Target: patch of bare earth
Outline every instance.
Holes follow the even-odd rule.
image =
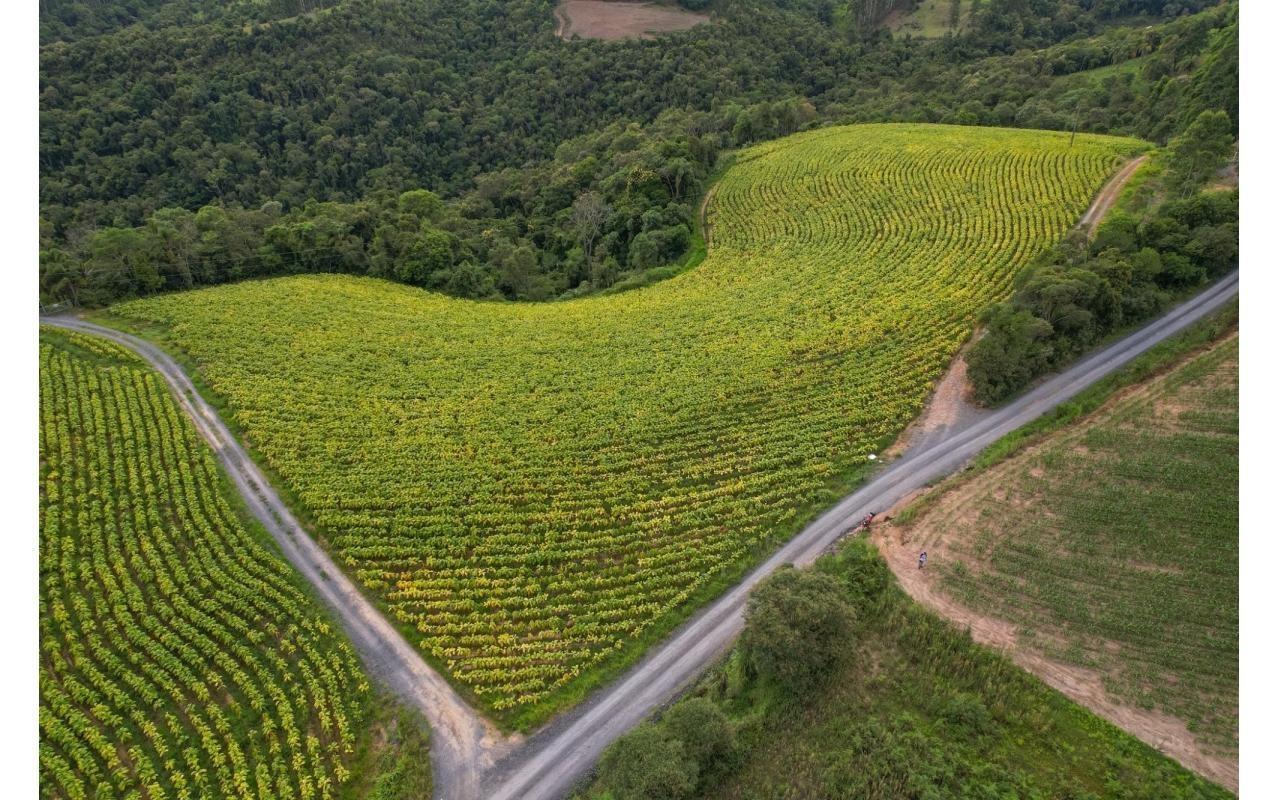
[[[942,378],[937,382],[922,414],[913,421],[884,453],[886,459],[899,456],[913,445],[924,443],[937,436],[963,427],[982,413],[972,398],[972,390],[967,377],[967,364],[965,356],[976,335],[955,358]]]
[[[566,40],[576,35],[584,38],[610,40],[630,38],[652,38],[663,33],[685,30],[710,21],[710,16],[675,7],[648,2],[632,2],[601,0],[563,0],[556,9],[557,23],[557,35]]]
[[[901,541],[890,526],[882,526],[871,537],[885,557],[902,587],[913,599],[968,631],[976,642],[998,649],[1014,662],[1056,690],[1192,770],[1219,783],[1234,792],[1238,792],[1239,770],[1236,760],[1211,755],[1203,750],[1182,720],[1154,710],[1144,710],[1116,701],[1103,685],[1102,676],[1093,670],[1057,661],[1046,656],[1037,649],[1023,643],[1016,626],[1006,620],[981,614],[955,601],[937,586],[928,567],[918,568],[919,543],[911,540]],[[945,538],[934,542],[928,550],[931,560],[943,560],[949,556]]]
[[[960,564],[977,574],[983,572],[982,556],[993,546],[990,542],[978,547],[969,538],[981,513],[980,497],[993,497],[1012,506],[1031,506],[1039,499],[1035,494],[1012,490],[1024,473],[1038,480],[1046,475],[1037,458],[1062,441],[1051,435],[1024,450],[1018,456],[986,470],[906,497],[886,513],[886,522],[874,524],[870,538],[879,548],[904,590],[918,602],[970,632],[975,641],[999,649],[1013,661],[1060,692],[1192,770],[1238,793],[1239,771],[1238,759],[1214,754],[1204,747],[1181,719],[1158,711],[1141,709],[1121,701],[1104,687],[1105,671],[1065,663],[1046,654],[1055,635],[1051,628],[1023,632],[1009,620],[977,611],[957,601],[943,589],[937,564]],[[1156,377],[1118,392],[1091,415],[1097,417],[1157,394],[1160,382]],[[938,493],[928,501],[930,524],[894,524],[892,518],[931,491]],[[1070,433],[1065,445],[1079,454],[1088,454],[1077,433]],[[1168,572],[1169,568],[1137,563],[1135,569]],[[922,570],[917,564],[921,550],[928,553],[928,563]],[[1119,651],[1116,643],[1102,643],[1107,649]],[[1173,365],[1161,371],[1161,377],[1177,368]],[[943,395],[944,377],[936,394]],[[1182,363],[1196,357],[1191,353]]]

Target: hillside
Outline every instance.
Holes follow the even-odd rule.
[[[873,547],[862,539],[850,541],[800,576],[816,571],[823,604],[847,606],[850,622],[831,648],[832,662],[812,686],[795,690],[762,673],[750,648],[742,644],[692,690],[691,697],[666,710],[658,725],[637,728],[604,757],[598,782],[579,796],[580,800],[635,800],[639,798],[787,798],[791,800],[895,800],[902,798],[1016,797],[1025,800],[1057,798],[1106,798],[1110,800],[1225,800],[1231,796],[1055,692],[994,651],[974,643],[967,634],[914,603],[900,590]],[[688,762],[702,765],[686,773]]]
[[[1221,109],[1237,120],[1237,6],[1196,0],[1086,3],[1081,0],[989,0],[966,19],[961,35],[933,41],[862,31],[852,2],[757,0],[717,4],[716,22],[648,41],[564,41],[555,36],[554,0],[423,2],[419,0],[346,0],[303,15],[289,2],[232,4],[221,17],[196,1],[159,4],[164,13],[141,24],[44,46],[40,54],[41,297],[94,308],[125,298],[268,275],[331,271],[386,278],[462,297],[542,301],[661,278],[698,257],[697,205],[730,150],[818,126],[859,122],[926,122],[1082,131],[1134,136],[1163,145],[1204,109]],[[602,210],[603,219],[589,246],[577,221],[583,204]],[[427,216],[405,212],[423,189],[445,200]],[[1134,9],[1161,16],[1159,24],[1126,25]],[[272,24],[248,24],[236,15],[262,13]]]
[[[910,590],[989,641],[1011,649],[1028,668],[1148,741],[1157,742],[1184,762],[1234,788],[1238,780],[1239,480],[1238,340],[1230,336],[1148,381],[1123,391],[1095,413],[1044,437],[1003,462],[948,485],[925,499],[909,524],[889,531],[883,541],[892,564],[903,574]],[[929,552],[929,569],[920,574],[910,563],[921,549]]]
[[[253,791],[264,796],[334,798],[359,786],[371,786],[396,763],[396,747],[371,738],[398,723],[384,719],[354,653],[261,533],[246,526],[209,451],[174,402],[164,381],[127,351],[91,337],[41,331],[40,658],[40,769],[42,798],[234,796]]]
[[[966,337],[979,308],[1006,293],[1017,269],[1070,225],[1117,163],[1143,146],[1131,140],[1057,134],[908,125],[830,128],[747,150],[719,185],[709,211],[715,246],[699,268],[641,291],[552,305],[463,302],[379,282],[331,276],[253,282],[126,304],[112,310],[121,317],[158,326],[157,335],[195,360],[212,391],[226,401],[248,440],[311,516],[322,539],[422,648],[485,705],[522,724],[543,718],[625,663],[857,476],[867,460],[918,412],[929,385]]]

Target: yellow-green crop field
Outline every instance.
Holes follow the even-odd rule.
[[[42,331],[40,431],[40,796],[48,798],[162,798],[223,797],[338,798],[362,731],[370,691],[349,646],[295,583],[289,567],[241,524],[226,498],[214,457],[172,399],[162,379],[125,350],[91,337]]]
[[[453,678],[506,718],[534,722],[634,655],[635,645],[667,631],[697,602],[799,526],[920,410],[933,382],[970,332],[979,309],[1009,292],[1014,273],[1073,224],[1109,173],[1144,144],[1133,140],[1053,133],[921,125],[879,125],[821,129],[745,150],[718,186],[709,211],[714,247],[699,268],[644,290],[546,305],[461,301],[379,281],[336,276],[305,276],[225,286],[124,304],[114,313],[166,328],[165,341],[189,354],[253,446],[296,497],[338,559]]]

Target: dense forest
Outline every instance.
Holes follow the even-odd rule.
[[[182,0],[105,4],[46,1],[41,8],[41,300],[99,304],[128,296],[263,275],[320,270],[378,275],[466,297],[544,299],[644,282],[697,260],[697,205],[724,152],[744,144],[827,123],[896,120],[1050,128],[1131,134],[1166,143],[1205,110],[1223,110],[1236,125],[1236,6],[1197,0],[988,0],[978,3],[960,32],[935,42],[895,36],[865,21],[883,15],[885,4],[867,0],[760,0],[709,3],[714,23],[648,41],[562,41],[554,35],[552,0],[364,0],[240,3]]]

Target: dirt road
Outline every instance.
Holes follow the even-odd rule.
[[[302,527],[217,414],[197,392],[185,372],[170,356],[143,339],[72,317],[41,318],[41,323],[101,336],[125,346],[142,356],[163,376],[186,413],[215,452],[252,513],[270,533],[286,556],[336,615],[371,675],[424,715],[431,728],[431,755],[436,796],[445,800],[479,798],[481,775],[515,743],[504,738],[486,719],[477,714],[419,654],[360,592]]]
[[[749,590],[777,568],[788,563],[809,564],[869,512],[887,509],[903,496],[961,467],[989,444],[1047,412],[1231,300],[1238,292],[1238,273],[1234,274],[1137,332],[1087,358],[1004,407],[941,440],[914,447],[874,479],[817,519],[739,584],[676,631],[620,679],[533,737],[486,779],[484,796],[493,800],[547,800],[561,797],[589,772],[606,746],[673,698],[731,646],[741,628],[743,611]]]
[[[522,743],[517,737],[506,738],[462,700],[381,615],[306,533],[215,412],[196,391],[181,367],[159,348],[137,337],[70,317],[41,318],[41,322],[107,337],[139,353],[166,378],[182,406],[214,449],[251,510],[281,546],[284,553],[336,613],[372,675],[424,715],[431,727],[436,796],[450,800],[560,798],[590,771],[605,747],[684,689],[733,643],[740,629],[746,597],[754,585],[784,563],[810,564],[868,512],[889,509],[899,498],[956,469],[995,440],[1048,411],[1143,352],[1231,300],[1239,290],[1236,273],[1135,334],[1086,359],[997,412],[955,416],[918,439],[879,476],[817,519],[741,582],[680,627],[623,676]],[[1129,163],[1106,185],[1080,223],[1093,229],[1145,157]]]
[[[1098,226],[1107,213],[1118,198],[1121,191],[1139,168],[1149,160],[1149,156],[1143,155],[1132,160],[1112,176],[1094,200],[1079,222],[1078,227],[1086,230],[1091,239]]]

